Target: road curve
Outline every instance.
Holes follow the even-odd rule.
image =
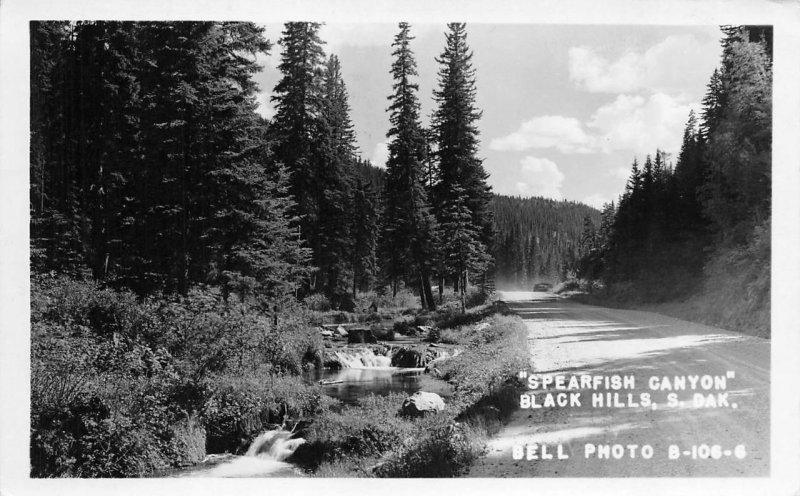
[[[551,388],[531,390],[541,408],[519,408],[508,424],[488,442],[487,453],[471,468],[470,477],[688,477],[769,476],[770,341],[647,312],[613,309],[580,304],[545,293],[504,293],[503,298],[529,328],[531,371],[538,378],[563,376],[566,381],[575,376],[633,376],[635,388],[610,391],[600,384],[599,388],[557,389]],[[579,406],[543,406],[548,393],[579,393]],[[725,389],[690,389],[692,376],[725,377]],[[592,406],[593,393],[617,392],[621,406]],[[688,380],[686,390],[663,390],[666,380],[673,386],[676,377]],[[649,394],[656,407],[643,406],[642,393]],[[693,404],[694,394],[699,392],[706,401],[703,406]],[[675,393],[681,404],[669,406],[667,394]],[[670,459],[670,445],[677,447],[678,459]],[[712,405],[707,395],[713,395],[717,407]],[[652,447],[651,457],[644,451]],[[659,387],[653,391],[651,380]]]

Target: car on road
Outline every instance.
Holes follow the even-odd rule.
[[[549,283],[536,283],[533,289],[534,292],[548,292],[552,291],[553,285]]]

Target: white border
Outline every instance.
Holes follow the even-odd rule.
[[[0,0],[0,221],[0,421],[0,491],[3,495],[52,494],[168,494],[183,493],[244,494],[248,493],[315,494],[404,494],[408,492],[440,493],[599,494],[745,494],[800,495],[800,361],[795,354],[800,351],[800,177],[800,10],[793,2],[741,1],[588,0],[576,1],[498,1],[344,0],[227,1],[153,0],[121,1],[99,0]],[[772,472],[770,478],[547,479],[367,480],[345,479],[165,480],[37,480],[28,478],[29,318],[28,228],[29,58],[28,21],[34,19],[106,19],[157,20],[200,19],[269,21],[284,19],[361,22],[395,21],[434,22],[461,20],[471,22],[574,24],[646,24],[672,25],[771,24],[775,26],[773,192],[772,367],[771,420]]]

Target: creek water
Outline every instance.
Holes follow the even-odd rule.
[[[420,368],[410,369],[391,367],[391,357],[378,354],[367,348],[343,348],[335,353],[343,367],[339,370],[311,370],[304,375],[307,381],[320,384],[325,394],[340,400],[345,405],[355,404],[361,398],[370,394],[385,395],[395,392],[411,394],[420,390],[436,393],[447,399],[451,393],[449,385],[443,381],[433,379]],[[265,431],[255,439],[245,455],[210,455],[198,466],[173,472],[170,477],[231,477],[236,478],[259,477],[293,477],[302,476],[302,471],[285,461],[297,447],[306,441],[301,438],[293,438],[291,432],[282,430]]]
[[[221,455],[209,455],[203,463],[189,469],[179,470],[169,475],[173,477],[203,477],[228,478],[294,477],[301,476],[302,472],[292,465],[283,461],[294,452],[297,447],[306,441],[301,438],[292,438],[292,432],[283,430],[271,430],[263,433],[254,440],[245,455],[241,456],[227,454]]]
[[[422,390],[439,394],[444,397],[450,396],[449,386],[445,383],[432,378],[420,369],[407,369],[386,367],[384,368],[345,368],[337,371],[329,370],[314,370],[306,373],[305,377],[310,381],[316,382],[323,381],[321,386],[325,394],[339,400],[345,404],[356,404],[360,398],[373,394],[385,396],[391,393],[403,393],[412,394],[417,391]]]

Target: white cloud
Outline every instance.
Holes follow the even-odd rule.
[[[271,94],[263,92],[259,92],[256,96],[258,106],[255,111],[260,114],[263,118],[268,119],[272,119],[276,112],[270,101]]]
[[[591,206],[601,211],[605,203],[610,203],[610,201],[607,197],[600,194],[595,193],[595,194],[590,195],[583,199],[583,203],[587,205]]]
[[[690,35],[668,37],[643,52],[628,51],[614,58],[610,58],[590,47],[573,47],[568,52],[568,65],[570,78],[578,87],[591,92],[620,93],[642,89],[677,94],[687,93],[694,94],[704,89],[710,75],[719,62],[720,48],[716,40],[710,39],[700,40]]]
[[[623,180],[627,181],[630,176],[631,172],[631,167],[619,167],[613,169],[608,172],[608,175]]]
[[[679,152],[684,126],[691,108],[698,112],[698,105],[683,103],[678,99],[662,93],[656,93],[646,98],[642,96],[620,95],[611,103],[600,107],[592,116],[586,126],[595,137],[595,143],[598,149],[605,152],[617,150],[631,150],[637,153],[654,153],[657,148],[674,153]]]
[[[324,47],[326,53],[337,53],[343,46],[354,46],[358,47],[373,46],[390,47],[394,37],[399,32],[398,23],[382,23],[333,22],[324,24],[320,29],[319,36],[326,43]],[[414,23],[411,27],[411,35],[418,38],[437,32],[444,33],[446,29],[445,24],[421,23]]]
[[[385,142],[379,142],[374,147],[372,156],[371,161],[372,165],[382,168],[386,168],[386,163],[389,157],[389,153],[388,144]]]
[[[565,176],[559,169],[557,165],[549,159],[526,156],[521,162],[521,166],[519,170],[519,175],[515,183],[515,194],[522,196],[539,196],[557,199],[562,199],[563,195],[561,191],[562,184]]]
[[[588,145],[590,140],[577,119],[560,116],[542,116],[533,118],[521,124],[520,128],[507,136],[493,139],[490,144],[491,149],[504,151],[508,150],[519,151],[535,148],[555,148],[565,153],[585,153],[591,151]]]
[[[618,60],[612,62],[598,54],[593,49],[584,47],[575,47],[568,50],[570,80],[576,83],[578,87],[585,89],[591,92],[610,92],[614,93],[631,91],[639,87],[641,75],[637,71],[641,57],[631,53],[626,54]]]
[[[680,97],[674,98],[663,93],[655,93],[648,97],[624,94],[619,96],[612,102],[597,109],[585,124],[574,118],[561,116],[547,116],[535,117],[522,123],[519,129],[506,136],[493,139],[490,144],[491,149],[503,151],[518,151],[553,148],[565,153],[608,153],[621,150],[629,150],[638,154],[655,153],[657,148],[668,152],[677,153],[680,147],[684,126],[690,110],[699,111],[698,105],[685,103]]]

